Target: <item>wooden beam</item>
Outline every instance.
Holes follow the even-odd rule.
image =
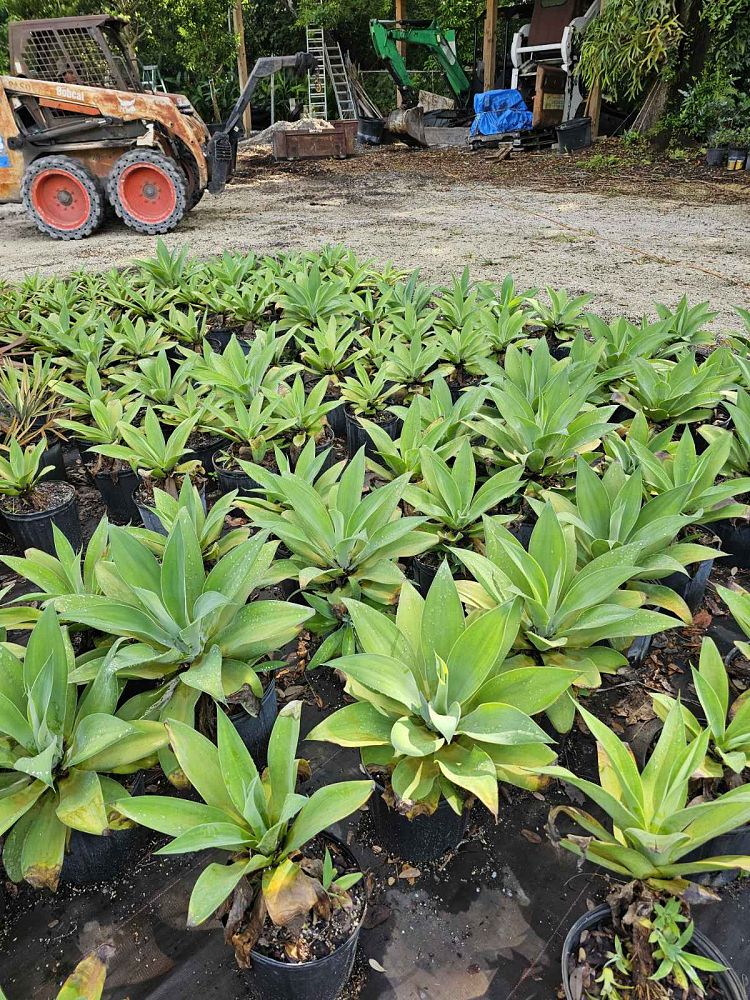
[[[486,16],[485,20],[483,50],[484,78],[484,91],[490,91],[495,87],[496,64],[498,5],[498,0],[487,0]]]
[[[403,21],[407,19],[407,0],[395,0],[395,21]],[[406,58],[406,42],[400,39],[397,43],[397,50],[405,61]],[[402,97],[400,92],[397,88],[397,106],[402,107]]]
[[[591,128],[592,132],[592,136],[595,140],[599,135],[602,96],[601,85],[598,80],[592,87],[587,102],[587,107],[585,113],[590,115],[592,122]],[[600,5],[599,10],[600,16],[606,3],[606,0],[600,0]]]
[[[248,68],[244,29],[244,24],[242,0],[234,0],[232,9],[233,29],[234,33],[237,37],[237,59],[240,93],[244,89],[248,76]],[[248,105],[243,115],[243,124],[247,136],[252,129],[252,115],[251,106]]]

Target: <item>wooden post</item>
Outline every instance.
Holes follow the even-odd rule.
[[[590,115],[592,122],[591,126],[592,136],[595,140],[599,135],[602,96],[601,85],[598,80],[592,87],[587,102],[587,111],[583,112]],[[607,0],[600,0],[599,14],[601,15]]]
[[[497,27],[498,11],[498,0],[487,0],[487,4],[484,31],[483,56],[484,72],[484,92],[494,89],[496,70]]]
[[[407,0],[395,0],[395,21],[404,21],[407,17]],[[397,48],[404,61],[406,58],[406,42],[400,39],[397,43]],[[402,98],[401,93],[397,88],[397,106],[402,107]]]
[[[242,0],[234,0],[232,9],[233,27],[234,33],[237,37],[237,59],[240,93],[244,89],[248,76],[248,70],[246,46],[245,42]],[[243,115],[243,124],[247,136],[252,129],[252,112],[249,104]]]

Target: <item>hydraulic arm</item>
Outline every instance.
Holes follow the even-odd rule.
[[[371,36],[376,54],[384,62],[400,91],[407,108],[418,104],[418,91],[407,69],[396,42],[402,41],[426,47],[437,61],[454,96],[457,107],[466,107],[471,97],[471,82],[457,59],[455,31],[451,29],[443,29],[434,21],[387,21],[371,20],[370,25]]]

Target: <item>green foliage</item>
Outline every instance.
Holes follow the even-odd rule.
[[[395,620],[355,600],[344,601],[353,623],[360,652],[330,661],[347,677],[346,690],[357,702],[335,712],[313,729],[308,738],[361,749],[363,762],[374,770],[387,771],[396,809],[410,817],[434,812],[443,796],[457,814],[462,813],[466,796],[476,796],[496,817],[498,813],[498,779],[530,789],[540,786],[533,769],[556,757],[548,746],[552,741],[530,717],[554,702],[575,675],[575,671],[503,670],[503,663],[517,633],[520,609],[515,600],[467,619],[446,562],[438,572],[425,600],[407,582],[402,588]]]
[[[226,929],[229,941],[243,922],[254,916],[254,925],[237,946],[238,956],[245,962],[263,928],[266,914],[276,926],[288,926],[313,911],[323,921],[331,916],[331,888],[341,897],[356,881],[351,879],[333,881],[330,863],[322,867],[320,880],[303,870],[299,855],[318,834],[362,807],[372,792],[372,782],[367,780],[332,783],[307,796],[296,791],[300,761],[295,758],[300,728],[301,702],[290,702],[281,709],[270,737],[267,767],[261,774],[233,725],[220,709],[217,715],[218,733],[217,746],[177,720],[167,723],[172,750],[185,776],[204,802],[160,796],[135,797],[117,804],[124,816],[174,838],[156,853],[168,856],[216,848],[227,854],[227,864],[211,862],[203,870],[194,887],[188,909],[188,927],[200,926],[229,899],[233,900]]]
[[[37,444],[22,448],[16,439],[12,439],[9,447],[4,445],[9,457],[0,457],[0,495],[11,497],[20,497],[30,494],[41,481],[43,476],[53,470],[54,466],[42,466],[41,462],[47,446],[46,438],[42,438]]]
[[[262,531],[233,547],[207,571],[195,522],[185,506],[178,513],[159,560],[144,541],[125,529],[110,527],[109,557],[96,565],[95,576],[102,595],[78,594],[57,598],[54,603],[63,618],[129,641],[121,645],[112,663],[117,677],[163,681],[160,686],[125,703],[127,711],[148,711],[163,722],[174,718],[191,725],[198,697],[203,693],[219,704],[240,704],[255,715],[264,689],[257,672],[260,659],[292,640],[312,611],[304,607],[272,601],[247,602],[251,594],[266,584],[276,548]],[[92,656],[72,674],[76,682],[87,682],[102,672],[100,657]],[[162,751],[159,760],[169,779],[179,786],[185,781],[171,753]]]
[[[121,689],[113,664],[117,645],[104,657],[100,669],[80,695],[69,681],[74,656],[67,634],[60,626],[53,607],[46,608],[31,632],[22,663],[4,644],[0,646],[2,681],[0,688],[0,784],[3,790],[0,809],[0,833],[4,835],[3,863],[7,876],[16,883],[25,880],[37,888],[57,889],[68,836],[72,829],[99,836],[119,825],[112,804],[127,795],[124,789],[106,773],[131,773],[155,763],[157,751],[167,743],[167,732],[160,722],[143,720],[140,714],[126,718],[116,711]]]
[[[653,945],[653,954],[659,965],[651,979],[656,982],[670,978],[682,989],[687,991],[691,984],[702,997],[705,992],[699,973],[726,972],[726,966],[700,955],[688,952],[686,949],[692,939],[695,929],[693,921],[681,912],[679,899],[670,898],[663,905],[655,901],[654,912],[650,920],[651,928],[649,943]]]
[[[710,738],[707,755],[699,764],[695,776],[701,778],[721,779],[725,776],[740,775],[750,764],[750,695],[745,691],[730,706],[730,682],[725,665],[713,640],[705,637],[702,642],[698,669],[692,668],[693,683],[706,720]],[[659,693],[651,693],[655,713],[664,721],[676,703],[675,698]],[[704,728],[690,710],[680,704],[686,732],[693,740],[701,735]]]
[[[690,886],[685,880],[692,875],[735,868],[750,872],[750,858],[737,856],[709,857],[702,860],[682,861],[685,856],[724,833],[737,828],[750,820],[750,792],[742,786],[707,801],[690,803],[689,780],[704,757],[710,739],[707,730],[694,740],[688,739],[679,705],[675,705],[668,715],[656,745],[644,769],[640,774],[628,747],[604,724],[579,704],[578,711],[599,747],[599,784],[579,777],[564,767],[541,767],[542,774],[559,778],[585,793],[608,818],[611,830],[592,815],[579,807],[563,805],[551,809],[550,824],[561,814],[570,818],[585,832],[585,836],[568,835],[560,843],[565,849],[621,877],[648,882],[657,889],[679,895]]]

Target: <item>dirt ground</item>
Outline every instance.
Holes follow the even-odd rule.
[[[607,316],[623,312],[635,318],[657,302],[674,305],[684,293],[693,301],[708,300],[717,311],[716,329],[737,327],[732,307],[750,302],[750,171],[738,176],[701,168],[698,155],[673,160],[623,152],[622,147],[603,143],[591,153],[565,158],[552,153],[526,153],[502,163],[493,154],[446,150],[415,151],[396,146],[364,153],[351,160],[277,164],[258,151],[243,157],[237,178],[220,198],[207,197],[166,241],[171,247],[187,242],[197,255],[251,249],[264,253],[315,248],[327,243],[345,243],[361,255],[421,269],[427,279],[444,281],[467,265],[477,278],[500,278],[510,271],[522,286],[550,285],[595,293],[594,308]],[[105,268],[153,253],[157,239],[134,234],[113,221],[85,242],[69,244],[47,240],[29,223],[20,206],[0,206],[0,277],[15,281],[34,269],[61,274],[78,267]]]

